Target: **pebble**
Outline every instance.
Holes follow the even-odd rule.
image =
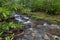
[[[32,37],[35,37],[37,35],[34,33],[32,33]]]
[[[47,34],[44,34],[43,38],[46,40],[50,40],[50,39]]]

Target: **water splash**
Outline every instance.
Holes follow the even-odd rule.
[[[23,22],[25,20],[22,20],[21,16],[17,14],[14,15],[16,21],[17,20],[19,22]]]
[[[24,19],[28,19],[30,18],[25,16]]]
[[[49,24],[45,23],[44,22],[43,26],[47,26]]]

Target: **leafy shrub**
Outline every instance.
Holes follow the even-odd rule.
[[[10,23],[5,23],[0,26],[5,30],[9,30],[11,28],[15,29],[14,28],[16,29],[17,28],[22,28],[23,24],[22,26],[22,23],[20,23],[16,24],[12,22],[8,22]]]
[[[50,0],[48,1],[49,0],[45,1],[46,6],[45,4],[46,9],[45,7],[46,11],[47,12],[50,14],[59,14],[60,8],[60,4],[59,0]]]
[[[12,17],[12,12],[9,10],[3,7],[0,7],[0,20],[5,19]]]
[[[28,2],[26,1],[23,2],[26,3],[25,5],[30,8],[31,8],[32,11],[45,11],[45,12],[48,12],[49,14],[60,14],[60,1],[59,0],[31,0],[31,1],[28,1]],[[27,2],[27,3],[26,2]],[[26,5],[27,4],[27,5]]]
[[[30,13],[32,11],[28,8],[25,8],[20,11],[23,13]]]
[[[12,7],[11,5],[11,9],[17,11],[17,12],[26,13],[30,13],[31,10],[30,9],[25,7],[23,3],[19,2],[13,2]]]
[[[19,10],[23,9],[23,4],[22,3],[14,2],[13,2],[11,7],[12,11],[13,9],[16,10],[21,9]]]
[[[10,34],[12,35],[5,37],[5,40],[13,40],[14,38],[14,34]]]
[[[1,37],[2,33],[8,30],[12,29],[16,29],[20,28],[20,30],[23,26],[23,24],[21,23],[16,24],[12,22],[6,23],[8,22],[3,22],[5,23],[0,23],[0,35]]]
[[[38,10],[43,9],[41,8],[45,5],[43,5],[43,0],[33,0],[32,3],[31,9],[32,7],[32,9],[37,11]]]
[[[3,18],[3,20],[13,17],[13,11],[10,10],[10,6],[11,6],[9,1],[7,0],[0,0],[1,5],[0,3],[1,7],[0,5],[0,22]]]
[[[7,25],[11,27],[9,28],[16,28],[14,29],[21,28],[22,28],[23,24],[21,23],[16,24],[12,22],[11,22]]]

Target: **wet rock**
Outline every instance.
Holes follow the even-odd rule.
[[[56,28],[59,29],[60,27],[56,24],[51,24],[51,26]]]
[[[30,24],[24,24],[24,28],[23,26],[24,29],[29,30],[29,28],[31,28]]]
[[[58,31],[56,30],[58,29],[54,29],[50,30],[51,34],[60,36],[60,32]]]
[[[53,30],[51,29],[56,29],[56,27],[54,26],[48,26],[48,29]]]
[[[48,26],[48,24],[46,23],[44,23],[43,26]]]
[[[33,31],[35,34],[39,34],[39,31],[37,30],[33,30]]]
[[[46,34],[49,36],[50,40],[54,40],[52,36],[52,34],[48,33]]]
[[[22,38],[17,38],[19,39],[15,39],[18,40],[22,40]]]
[[[43,25],[37,25],[37,29],[38,27],[39,29],[43,27]]]
[[[30,36],[32,32],[27,30],[25,31],[25,35],[29,35],[30,33]]]
[[[34,33],[32,33],[32,37],[35,37],[37,35]]]
[[[51,24],[51,26],[58,26],[55,24]]]
[[[22,22],[24,25],[24,29],[27,31],[24,32],[24,36],[20,38],[16,39],[19,40],[50,40],[52,35],[47,36],[49,35],[47,35],[48,32],[55,35],[60,35],[60,32],[56,29],[60,29],[60,27],[58,25],[54,24],[50,24],[49,25],[50,21],[49,22],[45,21],[40,21],[42,20],[38,21],[33,19],[34,20],[29,19],[29,17],[25,15],[26,16],[17,14],[15,16],[14,14],[15,20],[19,21],[17,22]],[[17,35],[18,36],[21,34]],[[57,38],[56,36],[55,38]],[[44,33],[45,32],[47,33]],[[49,38],[49,36],[50,36],[50,37]],[[59,38],[59,40],[60,40],[60,39]]]
[[[34,22],[32,22],[31,25],[31,27],[36,27],[38,25]]]
[[[25,38],[27,40],[31,40],[32,38],[32,36],[30,35],[26,35],[22,38]]]
[[[26,39],[21,39],[24,40],[28,40]]]
[[[23,23],[25,24],[30,24],[31,22],[30,21],[26,21],[26,22]]]
[[[22,17],[18,14],[15,14],[14,16],[16,21],[17,20],[19,22],[23,22]]]
[[[21,15],[15,14],[14,13],[14,17],[19,17]]]
[[[43,38],[46,40],[50,40],[50,39],[47,34],[44,34]]]
[[[30,18],[25,16],[24,19],[28,19]]]
[[[53,35],[51,36],[55,39],[53,40],[60,40],[60,37],[56,36],[57,35]]]
[[[35,35],[34,40],[45,40],[41,37],[36,37]]]
[[[26,30],[33,31],[33,28],[29,28]]]

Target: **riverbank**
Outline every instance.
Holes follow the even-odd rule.
[[[34,19],[31,19],[31,17],[28,17],[33,15],[22,15],[20,14],[20,16],[19,16],[20,18],[17,18],[20,19],[20,22],[21,22],[21,19],[22,17],[26,19],[26,22],[23,21],[23,24],[25,24],[24,29],[25,31],[24,31],[24,36],[23,37],[16,38],[16,40],[56,40],[56,39],[60,40],[59,38],[60,38],[60,31],[59,31],[60,30],[60,26],[56,24],[53,24],[53,23],[49,24],[51,22],[48,23],[42,20],[42,21],[41,20],[40,21],[37,21],[38,19],[37,20],[34,18]],[[19,21],[19,20],[18,20]],[[43,21],[43,22],[42,21]],[[14,40],[15,40],[15,39]]]
[[[51,23],[60,23],[60,15],[50,15],[44,12],[33,12],[25,14],[27,15],[34,19],[39,20],[48,20],[53,22]]]

